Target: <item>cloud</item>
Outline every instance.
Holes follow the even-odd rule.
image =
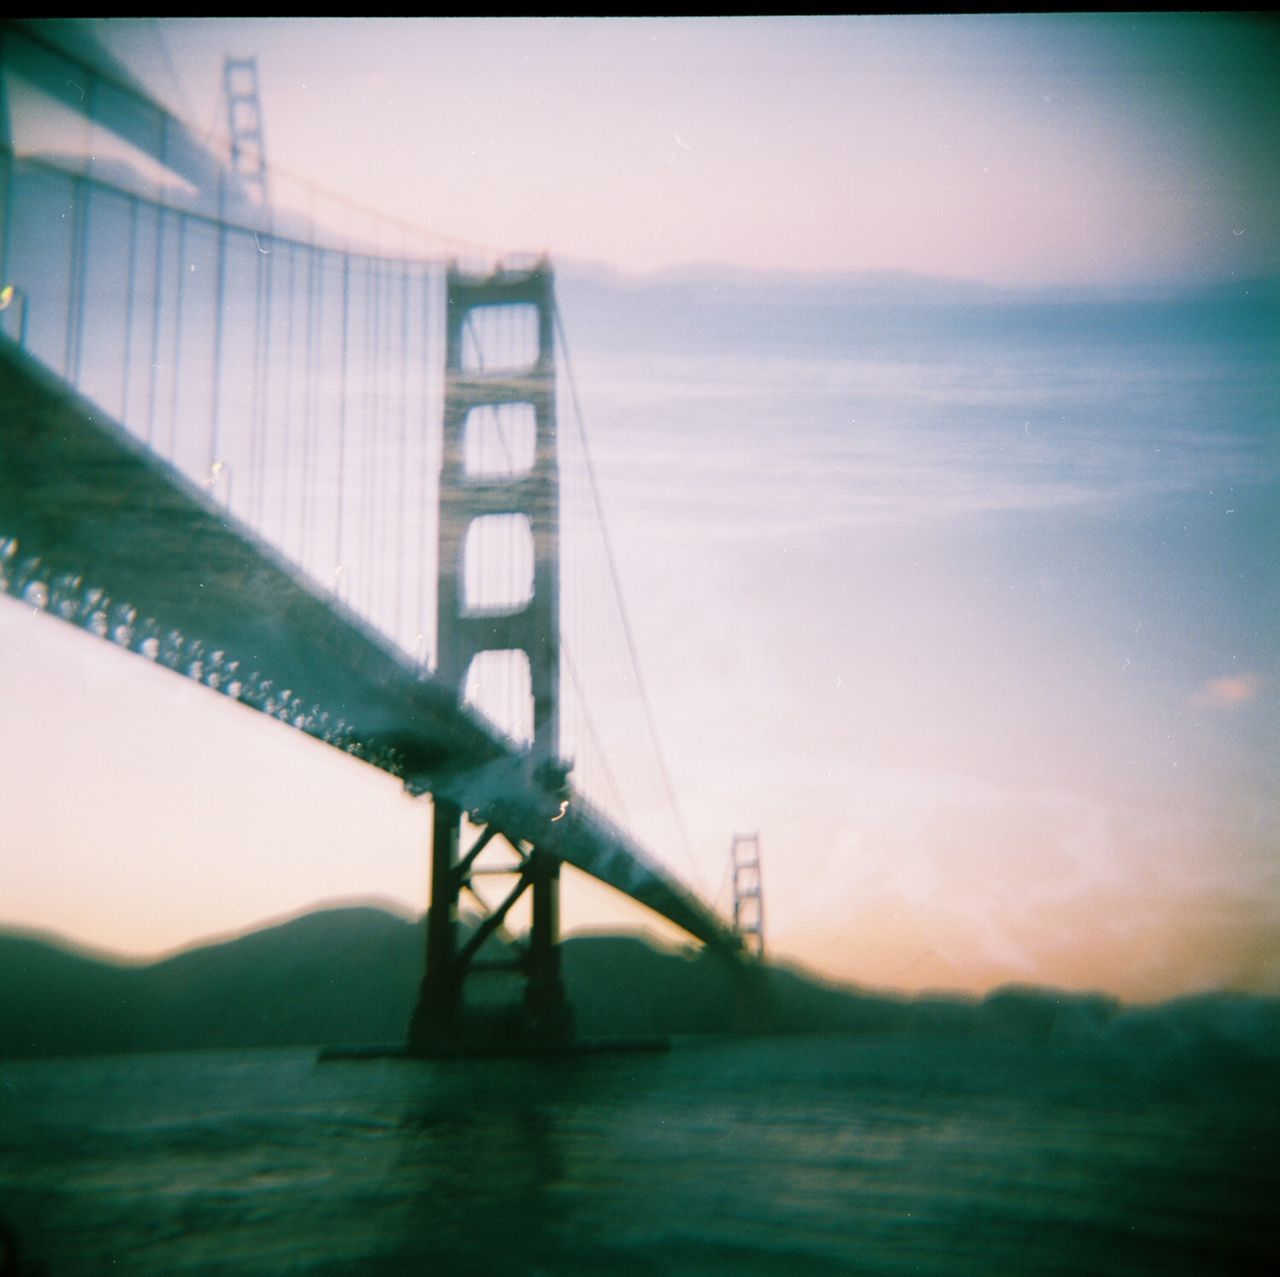
[[[1231,710],[1254,700],[1260,693],[1262,682],[1260,676],[1254,673],[1245,673],[1209,679],[1191,695],[1191,704],[1198,708]]]

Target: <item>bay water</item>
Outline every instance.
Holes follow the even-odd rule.
[[[0,1210],[21,1254],[12,1272],[59,1274],[703,1274],[1194,1274],[1267,1272],[1278,1255],[1275,1072],[1075,1042],[874,1035],[777,1039],[677,1039],[671,1052],[449,1062],[320,1062],[314,1049],[247,1050],[0,1063]]]

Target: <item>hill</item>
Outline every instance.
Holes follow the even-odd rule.
[[[197,947],[154,963],[130,965],[76,949],[55,937],[27,932],[0,932],[0,1058],[174,1050],[396,1041],[403,1038],[415,1000],[424,949],[424,926],[375,907],[322,909],[233,939]],[[736,1028],[775,1033],[908,1034],[935,1044],[982,1040],[1100,1048],[1151,1068],[1204,1066],[1276,1069],[1280,1064],[1280,1000],[1207,993],[1154,1007],[1124,1007],[1106,996],[1011,986],[981,999],[938,995],[912,998],[833,985],[798,970],[774,966],[760,973],[745,1022],[742,978],[719,959],[701,952],[664,950],[632,935],[571,936],[563,945],[563,972],[581,1036],[721,1034]]]

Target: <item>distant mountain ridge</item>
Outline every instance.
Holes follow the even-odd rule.
[[[605,264],[568,260],[555,263],[560,289],[606,290],[635,295],[686,293],[704,302],[729,304],[772,299],[781,305],[801,302],[810,305],[861,303],[948,306],[952,305],[1133,304],[1249,301],[1280,306],[1280,275],[1225,279],[1148,281],[1104,286],[1053,284],[999,285],[975,280],[896,269],[808,272],[706,263],[631,274]]]
[[[320,909],[230,940],[194,948],[150,964],[128,964],[76,951],[54,937],[26,932],[0,932],[0,1058],[393,1041],[403,1038],[415,999],[423,960],[423,924],[371,906]],[[1091,1045],[1145,1061],[1145,1066],[1280,1068],[1280,1000],[1214,993],[1157,1006],[1126,1008],[1107,996],[1027,988],[1004,988],[981,1000],[957,996],[906,997],[836,986],[784,967],[768,969],[765,1009],[756,1030],[780,1033],[913,1034],[924,1043],[993,1036],[1057,1045]],[[563,968],[580,1033],[586,1036],[724,1033],[735,1028],[735,974],[711,955],[661,950],[634,935],[573,936],[563,944]]]
[[[1256,350],[1265,358],[1280,331],[1280,279],[1264,278],[1201,284],[1165,284],[1106,289],[1074,287],[1002,288],[982,283],[891,271],[817,275],[724,268],[672,270],[645,276],[628,276],[606,267],[569,264],[557,264],[557,302],[569,321],[575,355],[586,366],[594,359],[657,359],[668,376],[674,376],[671,359],[721,360],[728,376],[737,360],[842,359],[910,364],[945,348],[954,356],[971,343],[978,352],[994,345],[1054,351],[1077,339],[1082,328],[1122,349],[1149,343],[1228,341]],[[595,377],[609,376],[612,368],[595,368]]]

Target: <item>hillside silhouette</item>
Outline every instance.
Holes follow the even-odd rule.
[[[416,997],[424,949],[424,925],[371,906],[321,909],[229,940],[197,947],[149,964],[129,964],[80,951],[55,937],[27,932],[0,932],[0,1057],[14,1058],[180,1050],[402,1041]],[[1091,1046],[1143,1063],[1143,1067],[1275,1069],[1280,1063],[1280,1000],[1223,993],[1194,996],[1153,1007],[1125,1007],[1111,997],[1024,987],[1003,988],[981,999],[943,995],[909,997],[834,985],[788,967],[772,966],[763,973],[764,995],[751,1022],[739,1016],[739,977],[723,960],[700,951],[662,949],[635,935],[585,935],[564,941],[562,971],[583,1037],[720,1034],[742,1029],[781,1034],[915,1035],[935,1043],[971,1040],[1045,1043],[1051,1046]],[[510,985],[495,992],[496,999],[513,996]]]

